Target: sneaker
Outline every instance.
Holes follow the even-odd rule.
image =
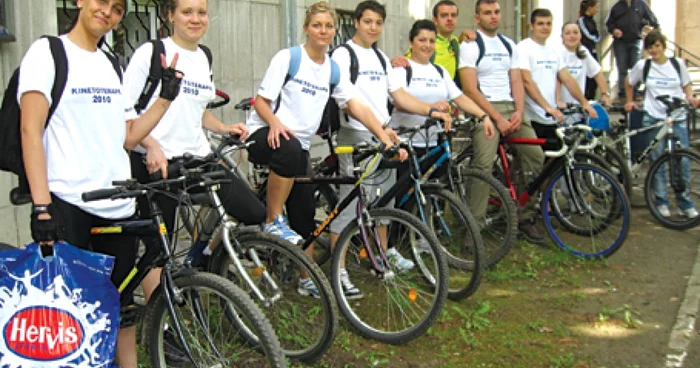
[[[519,234],[528,241],[535,244],[544,244],[545,238],[539,231],[534,222],[532,218],[521,222],[520,222],[518,226]]]
[[[671,216],[670,210],[668,206],[666,205],[659,205],[658,207],[657,205],[657,210],[660,215],[667,218]]]
[[[342,269],[340,272],[340,279],[343,292],[345,296],[348,300],[359,299],[363,298],[363,294],[361,290],[360,290],[350,281],[349,276],[346,270]]]
[[[305,296],[310,296],[319,299],[320,295],[318,290],[316,286],[310,278],[304,279],[299,279],[298,288],[297,290],[300,295]]]
[[[283,215],[278,215],[273,222],[265,224],[263,228],[263,232],[269,233],[276,236],[288,241],[296,245],[303,242],[303,238],[293,230],[289,227],[287,219]]]
[[[394,248],[390,248],[387,252],[387,257],[391,264],[396,268],[399,273],[408,271],[414,268],[415,266],[414,262],[410,260],[405,258]]]
[[[699,216],[699,214],[697,210],[693,207],[683,210],[679,210],[679,214],[682,216],[684,216],[690,219],[693,219]]]

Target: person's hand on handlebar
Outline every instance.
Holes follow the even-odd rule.
[[[391,128],[384,128],[384,132],[385,132],[392,142],[394,144],[400,144],[401,141],[399,135]]]
[[[605,94],[601,96],[601,101],[603,106],[608,106],[606,107],[612,106],[612,100],[608,94]]]
[[[637,104],[633,101],[631,102],[629,102],[625,103],[624,108],[626,112],[631,112],[634,110],[638,110],[639,108]]]
[[[545,112],[551,116],[556,120],[559,122],[563,122],[564,118],[564,116],[562,112],[558,109],[557,108],[547,107],[546,109],[545,107]]]
[[[694,108],[698,108],[700,104],[700,99],[699,99],[694,96],[691,96],[687,98],[688,103]]]
[[[594,119],[598,118],[598,114],[596,110],[589,104],[587,103],[583,106],[582,106],[586,111],[588,114],[590,118]]]
[[[168,161],[162,150],[158,144],[147,147],[146,160],[146,167],[149,174],[152,174],[160,170],[162,174],[162,179],[167,179],[168,169]]]
[[[221,133],[232,135],[236,135],[240,136],[240,140],[245,140],[249,133],[247,128],[245,124],[243,123],[237,123],[230,125],[225,125],[224,127],[224,131]]]

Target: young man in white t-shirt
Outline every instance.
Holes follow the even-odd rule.
[[[555,128],[564,118],[563,114],[556,108],[556,97],[557,79],[563,84],[574,98],[580,102],[582,106],[592,118],[597,118],[597,113],[588,102],[575,80],[568,71],[564,62],[559,54],[551,47],[547,46],[546,42],[552,31],[552,13],[547,9],[536,9],[532,12],[530,28],[532,36],[520,42],[517,46],[519,57],[518,62],[526,92],[525,105],[525,115],[531,122],[539,137],[556,139]],[[560,144],[546,144],[543,149],[560,149]]]
[[[479,38],[483,41],[484,49],[482,57],[479,61],[480,50],[477,42],[462,43],[460,53],[460,75],[465,94],[489,115],[495,124],[500,135],[509,137],[536,138],[535,132],[527,119],[523,119],[525,93],[518,65],[518,53],[512,40],[498,35],[498,30],[502,16],[500,6],[496,0],[477,0],[475,10],[475,19],[478,28]],[[486,139],[482,133],[484,126],[479,126],[473,135],[474,153],[473,166],[486,172],[491,172],[496,155],[499,139]],[[515,145],[523,177],[519,182],[524,185],[541,171],[544,158],[542,150],[539,146],[529,145]],[[529,241],[538,243],[544,241],[544,237],[534,225],[535,201],[531,200],[520,213],[520,233]],[[472,212],[479,221],[486,214],[488,186],[478,183],[471,188],[469,202]],[[509,43],[510,50],[505,46],[504,41]]]
[[[644,49],[650,54],[650,59],[641,60],[636,63],[625,80],[626,96],[625,110],[629,112],[638,108],[633,99],[633,86],[641,83],[645,83],[644,108],[644,114],[642,126],[650,126],[668,118],[665,105],[655,98],[664,95],[685,99],[695,108],[700,105],[700,101],[693,96],[692,83],[686,66],[682,59],[675,59],[679,70],[673,64],[674,62],[665,55],[666,45],[666,38],[661,32],[656,30],[649,33],[644,41]],[[691,196],[691,187],[690,182],[691,176],[689,164],[686,159],[681,168],[686,190],[675,194],[678,215],[694,218],[699,215]],[[659,213],[666,218],[671,216],[667,179],[664,175],[657,172],[652,185],[654,193],[654,203]],[[683,147],[689,147],[689,138],[686,117],[684,116],[674,122],[674,132]],[[662,155],[668,145],[665,139],[649,154],[652,161]],[[644,81],[644,68],[649,63],[648,75]],[[653,130],[654,136],[659,130]]]

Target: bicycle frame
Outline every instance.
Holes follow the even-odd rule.
[[[151,200],[151,193],[146,193],[150,208],[151,219],[116,221],[105,226],[91,228],[91,235],[100,235],[117,234],[144,237],[157,235],[161,246],[159,249],[151,243],[146,242],[146,251],[119,287],[120,299],[120,305],[125,308],[130,304],[134,291],[153,268],[162,267],[161,280],[161,286],[170,317],[173,322],[173,326],[189,360],[196,365],[190,348],[183,336],[182,329],[173,305],[182,301],[182,296],[176,289],[172,275],[175,263],[172,259],[166,227],[162,216],[162,212],[155,202]]]

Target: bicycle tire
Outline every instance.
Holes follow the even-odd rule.
[[[235,235],[244,250],[255,249],[257,256],[266,264],[266,269],[274,277],[276,285],[281,288],[281,298],[264,306],[255,295],[250,295],[264,312],[276,332],[284,353],[289,358],[313,365],[332,345],[338,325],[338,312],[331,286],[322,270],[299,248],[277,237],[261,232],[249,232]],[[214,273],[235,281],[241,289],[248,290],[236,273],[236,269],[224,247],[220,245],[215,250],[212,258],[217,261],[210,270]],[[319,293],[319,298],[298,295],[297,289],[300,272],[304,272],[311,278]],[[265,282],[264,278],[259,275],[251,278],[258,281],[257,286],[269,297],[275,290],[269,290],[270,284]],[[261,273],[250,261],[250,274]],[[304,335],[304,329],[309,333]],[[239,255],[242,259],[247,256]]]
[[[687,159],[690,172],[690,178],[692,182],[687,184],[692,188],[689,194],[691,200],[697,205],[700,200],[700,154],[688,149],[680,148],[676,148],[673,154],[666,152],[657,158],[650,166],[646,176],[644,189],[645,195],[645,200],[648,208],[652,215],[659,223],[665,227],[677,230],[686,230],[700,225],[700,216],[693,218],[689,218],[679,214],[680,208],[673,208],[673,204],[670,198],[667,199],[671,204],[672,208],[670,209],[671,217],[665,217],[661,215],[655,203],[655,195],[653,192],[652,184],[657,171],[662,170],[669,174],[664,174],[668,186],[671,182],[673,178],[667,177],[672,174],[668,169],[671,159],[678,157],[684,161]],[[672,193],[676,190],[672,187],[667,189],[667,193]]]
[[[457,192],[469,208],[469,200],[479,200],[475,198],[469,198],[469,189],[472,183],[481,182],[489,188],[489,197],[487,201],[487,209],[483,220],[476,219],[481,226],[481,233],[485,256],[484,266],[488,268],[493,266],[506,256],[515,243],[518,235],[518,218],[516,202],[510,195],[509,191],[500,181],[490,174],[478,169],[463,167],[459,166],[458,171]]]
[[[615,253],[622,246],[629,232],[631,212],[628,198],[622,187],[611,173],[597,166],[584,163],[575,163],[571,169],[572,175],[576,179],[572,181],[573,192],[564,193],[562,189],[566,184],[565,170],[563,169],[554,174],[548,184],[543,195],[541,208],[551,210],[543,211],[545,227],[557,246],[570,253],[587,259],[592,258],[608,257]],[[574,209],[566,217],[561,209],[564,203],[571,201],[577,201],[580,205],[580,209],[574,205]],[[583,238],[581,245],[574,244],[579,238]],[[561,226],[557,226],[553,223],[552,218],[557,220]],[[613,240],[600,240],[604,236]],[[564,178],[563,185],[558,182]],[[580,219],[582,224],[574,223]]]
[[[460,301],[474,294],[480,285],[484,269],[484,255],[482,238],[476,221],[463,201],[456,195],[443,188],[432,186],[423,186],[421,190],[425,198],[426,223],[436,236],[447,258],[449,273],[449,284],[448,298],[454,301]],[[415,216],[417,212],[417,201],[413,198],[406,205],[406,209]]]
[[[182,301],[174,306],[179,318],[184,319],[180,324],[194,358],[200,366],[215,367],[247,367],[251,365],[286,368],[286,362],[281,347],[272,327],[262,312],[245,293],[229,281],[219,276],[207,273],[195,273],[190,275],[183,275],[174,278],[174,284],[181,293]],[[152,367],[156,368],[172,366],[172,359],[184,360],[186,366],[190,364],[176,335],[171,335],[173,339],[168,339],[168,326],[174,326],[166,304],[166,299],[159,287],[152,297],[146,310],[145,322],[146,326],[145,344],[148,350]],[[227,318],[222,318],[221,311],[222,305],[228,310],[234,310],[238,317],[244,320],[247,328],[255,333],[258,343],[255,348],[250,347],[247,342],[236,338],[237,327],[226,324]],[[213,333],[227,335],[222,337],[222,345],[212,348]],[[196,309],[189,320],[178,308],[191,306]],[[208,343],[194,345],[192,340],[199,340],[200,334]],[[236,342],[240,342],[241,351],[231,352]],[[205,291],[213,293],[211,300],[202,296]],[[205,327],[196,332],[191,332],[194,326]],[[202,302],[210,302],[202,309]],[[205,318],[205,326],[198,322]]]
[[[341,312],[347,320],[352,329],[363,337],[391,344],[402,344],[413,340],[425,333],[433,324],[439,316],[445,304],[448,290],[448,278],[447,261],[436,237],[425,224],[405,211],[391,208],[378,208],[368,210],[372,223],[368,225],[371,234],[376,233],[373,224],[386,224],[390,235],[392,226],[398,228],[399,235],[393,236],[390,242],[394,242],[399,252],[407,252],[418,264],[405,273],[394,272],[393,277],[378,278],[377,274],[368,270],[369,256],[358,240],[356,233],[360,230],[358,222],[354,221],[348,224],[339,236],[333,256],[331,271],[331,284]],[[340,276],[342,262],[344,262],[351,281],[357,283],[366,295],[361,299],[349,300],[344,294]],[[403,312],[404,309],[413,311],[416,315],[393,318],[390,314]],[[425,251],[418,249],[417,242],[423,238],[428,240]],[[373,235],[369,240],[374,248],[378,248]],[[396,271],[395,265],[390,265],[389,270]],[[394,301],[400,306],[389,305]],[[419,303],[422,309],[416,310]]]

